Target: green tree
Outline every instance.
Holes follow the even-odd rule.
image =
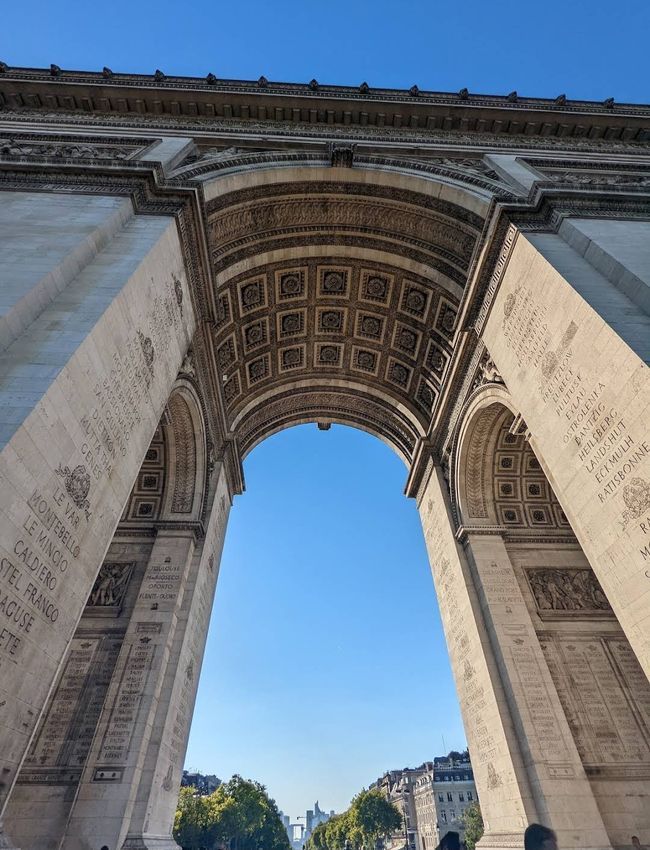
[[[290,850],[290,843],[274,801],[269,798],[264,787],[260,784],[235,775],[229,782],[222,785],[209,795],[202,796],[193,788],[181,788],[174,826],[174,837],[184,850],[278,850]]]
[[[181,787],[175,817],[173,833],[176,840],[182,847],[194,850],[207,850],[208,833],[211,821],[210,812],[210,804],[207,797],[201,797],[194,787]]]
[[[374,850],[378,840],[387,836],[403,828],[403,820],[402,815],[398,808],[391,802],[377,789],[363,790],[353,799],[349,810],[350,828],[350,838],[353,846],[365,850]]]
[[[306,845],[306,850],[328,850],[328,847],[326,839],[326,832],[327,822],[323,822],[318,824],[311,833]]]
[[[348,812],[332,816],[325,824],[325,840],[326,850],[344,850],[346,843],[349,839],[350,828],[349,823]]]
[[[403,828],[403,820],[399,809],[384,797],[377,788],[369,791],[364,790],[355,796],[346,812],[333,816],[326,822],[318,825],[313,831],[306,845],[306,850],[345,850],[350,847],[354,850],[374,850],[379,839],[387,836]]]
[[[483,835],[484,829],[483,821],[479,803],[473,803],[464,810],[462,818],[465,831],[465,843],[467,850],[475,850],[475,845]]]

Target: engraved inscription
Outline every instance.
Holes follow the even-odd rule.
[[[540,641],[552,677],[583,763],[592,766],[649,761],[650,757],[650,686],[629,645],[624,639],[603,637],[599,638],[577,636],[571,637],[560,636],[544,637]]]

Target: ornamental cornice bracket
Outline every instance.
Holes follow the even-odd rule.
[[[503,536],[507,531],[506,527],[499,525],[491,525],[471,526],[460,524],[455,531],[455,537],[460,544],[465,544],[470,541],[471,537],[476,536]]]

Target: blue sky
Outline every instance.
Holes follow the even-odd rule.
[[[351,795],[386,769],[422,762],[446,748],[463,746],[464,739],[415,505],[401,496],[406,470],[390,449],[367,435],[337,426],[325,434],[307,425],[270,438],[245,463],[248,492],[237,500],[232,512],[187,761],[187,765],[226,777],[236,771],[264,782],[283,809],[294,816],[318,799],[324,808],[343,809]],[[223,78],[286,80],[395,87],[501,93],[517,90],[521,94],[650,102],[650,76],[647,65],[650,4],[645,0],[547,0],[542,4],[523,0],[401,0],[328,0],[250,0],[246,3],[115,0],[106,6],[81,0],[33,0],[29,3],[4,3],[0,33],[0,59],[12,65],[99,69],[108,64],[114,71],[200,75],[210,71]]]
[[[356,0],[251,0],[244,2],[197,0],[190,2],[113,0],[108,4],[89,3],[85,0],[32,0],[28,3],[3,3],[0,39],[0,59],[13,65],[46,66],[53,62],[64,68],[101,69],[105,64],[117,70],[150,73],[159,68],[170,74],[205,75],[209,70],[221,77],[256,79],[262,74],[275,80],[308,81],[313,77],[328,83],[380,85],[454,91],[466,86],[472,91],[506,94],[516,88],[522,95],[551,96],[564,92],[570,97],[650,101],[650,76],[647,65],[650,4],[645,0],[546,0],[542,3],[529,0]]]
[[[407,469],[391,449],[374,437],[340,425],[321,433],[315,425],[305,425],[274,435],[253,451],[245,463],[247,492],[236,500],[230,521],[186,764],[225,776],[237,771],[265,782],[283,810],[295,816],[319,799],[321,807],[343,809],[353,794],[388,769],[417,764],[442,752],[444,746],[459,748],[465,743],[416,505],[402,495]]]

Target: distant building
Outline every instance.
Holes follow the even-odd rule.
[[[189,772],[185,769],[182,774],[181,787],[187,787],[191,786],[196,788],[201,796],[212,794],[223,782],[215,775],[204,775],[199,772]]]
[[[447,832],[453,831],[458,832],[461,842],[464,842],[464,827],[462,816],[468,805],[478,801],[471,764],[468,757],[464,753],[461,759],[441,757],[435,759],[432,769],[420,775],[416,781],[413,794],[417,835],[419,845],[416,850],[435,850]]]
[[[304,840],[306,841],[314,830],[319,824],[327,822],[335,813],[332,809],[329,813],[321,809],[318,801],[316,801],[313,810],[307,810],[306,813]]]
[[[415,783],[422,776],[433,769],[433,762],[426,762],[418,767],[388,771],[369,787],[379,789],[387,799],[394,803],[402,814],[403,824],[402,828],[387,838],[384,843],[385,850],[400,850],[404,848],[408,850],[421,850],[418,842],[417,825],[414,796]]]
[[[285,814],[281,811],[279,811],[278,814],[287,833],[289,840],[292,841],[293,839],[293,830],[290,823],[290,816]]]

